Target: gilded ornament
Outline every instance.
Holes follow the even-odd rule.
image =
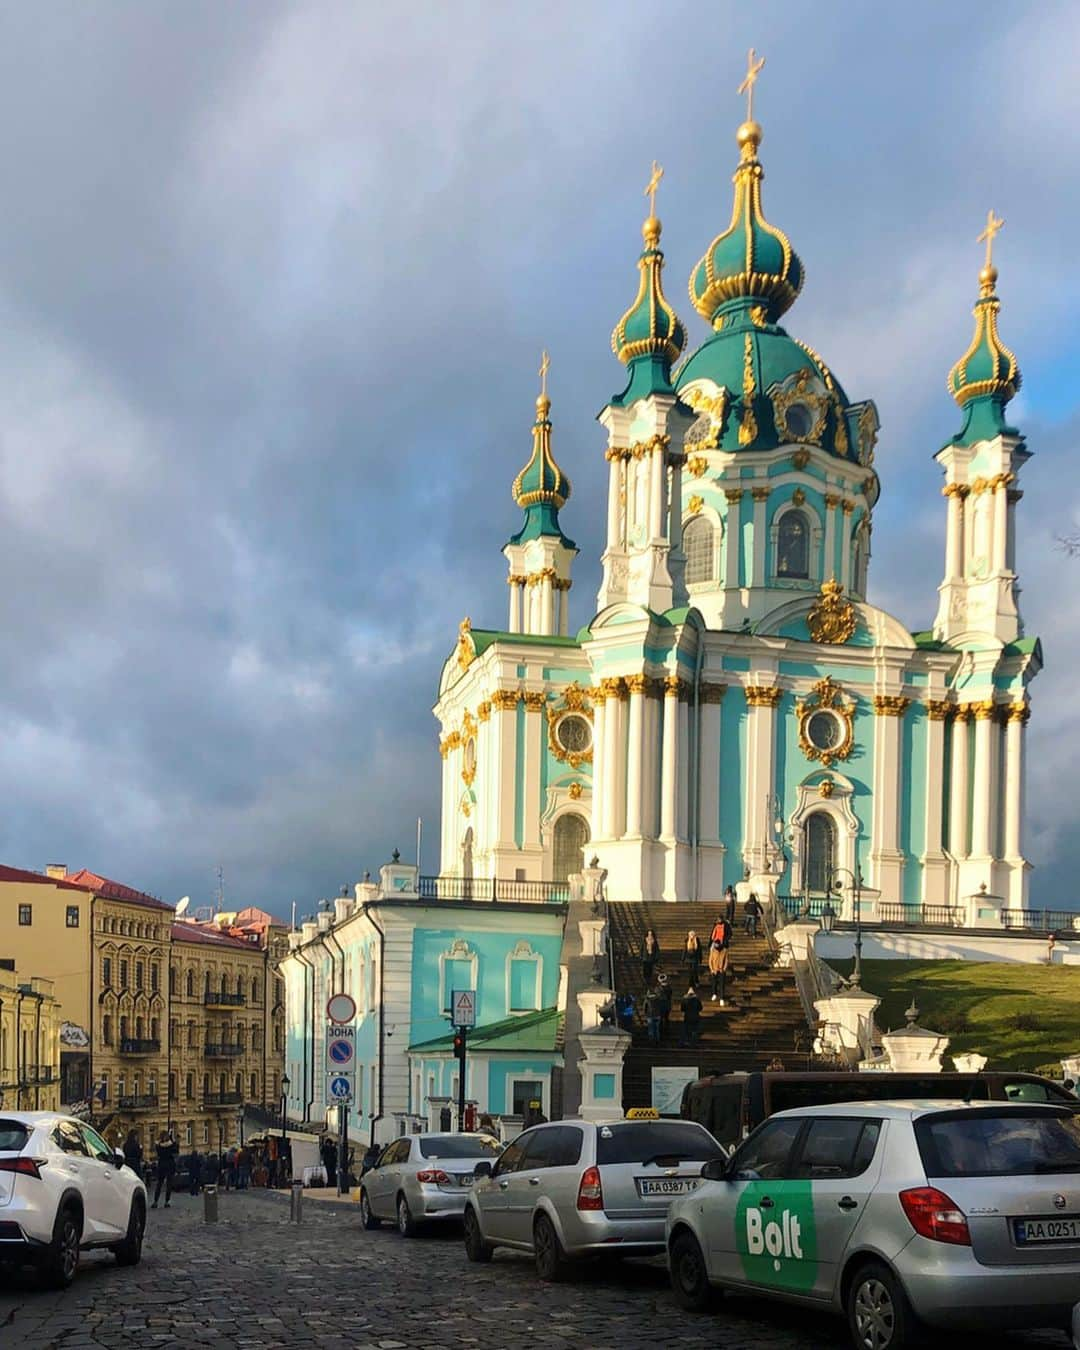
[[[700,478],[707,472],[708,466],[708,462],[704,456],[700,455],[690,455],[687,461],[687,468],[690,475],[695,478]]]
[[[827,508],[834,509],[840,505],[842,499],[839,494],[831,493],[824,494],[824,503]]]
[[[992,720],[995,716],[998,705],[992,700],[985,700],[972,703],[967,706],[971,709],[972,715],[976,721]]]
[[[511,573],[506,579],[508,585],[525,585],[527,578],[524,574],[517,574]]]
[[[855,504],[851,499],[844,499],[841,504],[842,511],[845,516],[849,516],[854,512]]]
[[[821,797],[825,799],[831,798],[834,792],[835,786],[833,780],[826,778],[821,781],[819,785],[819,792]]]
[[[792,454],[791,461],[793,468],[800,471],[804,469],[808,463],[810,458],[810,452],[805,449],[799,449]]]
[[[467,798],[463,798],[461,802],[460,810],[463,817],[467,819],[471,816],[471,806],[469,801]]]
[[[847,457],[850,449],[846,418],[841,404],[837,401],[835,408],[835,420],[834,447],[837,454],[843,457]]]
[[[625,682],[627,690],[630,695],[644,695],[647,689],[648,681],[648,677],[643,674],[636,674],[625,677]]]
[[[806,492],[801,488],[796,488],[792,495],[792,501],[794,505],[798,507],[806,503]]]
[[[965,705],[957,705],[953,714],[955,722],[960,723],[970,723],[973,719],[971,705],[963,704]]]
[[[475,645],[471,636],[471,620],[467,615],[459,624],[459,637],[457,645],[457,662],[461,671],[466,670],[476,657]]]
[[[730,505],[735,505],[741,501],[743,494],[743,490],[738,488],[730,488],[725,490],[724,494],[727,501]]]
[[[484,723],[488,721],[491,714],[492,706],[490,701],[485,700],[479,703],[477,709],[477,718],[480,723]]]
[[[875,694],[873,698],[873,708],[876,716],[902,717],[911,703],[911,698],[899,695]]]
[[[846,760],[854,748],[854,724],[855,702],[846,698],[840,686],[827,676],[815,685],[809,695],[797,699],[795,708],[798,724],[800,747],[806,758],[820,762],[828,769],[836,759]],[[817,732],[812,726],[816,719]]]
[[[606,698],[621,700],[628,696],[624,677],[617,676],[615,677],[603,677],[600,686]]]
[[[688,499],[687,508],[690,514],[698,514],[704,506],[704,500],[700,495],[694,494]]]
[[[764,502],[768,500],[772,489],[768,486],[757,486],[751,488],[751,493],[752,497],[755,502]]]
[[[876,445],[878,428],[877,419],[872,404],[866,403],[859,414],[857,425],[859,444],[859,462],[866,466],[872,465],[874,460],[874,449]]]
[[[742,418],[738,435],[738,443],[743,446],[748,445],[757,437],[758,431],[756,420],[753,412],[752,403],[755,392],[755,383],[753,367],[753,347],[751,333],[747,332],[745,336],[742,393]]]
[[[571,799],[576,801],[581,798],[583,789],[581,782],[574,782],[569,785],[568,794]]]
[[[1031,711],[1030,706],[1024,702],[1013,702],[1007,706],[1007,721],[1011,723],[1019,723],[1022,725],[1026,725],[1030,719]]]
[[[504,711],[515,709],[520,697],[519,691],[499,689],[493,692],[491,699],[492,707],[498,711]]]
[[[822,583],[820,596],[807,614],[807,626],[813,641],[833,645],[845,644],[854,634],[856,626],[856,616],[854,606],[844,596],[843,586],[834,579]]]
[[[668,675],[663,678],[663,687],[665,697],[686,699],[688,692],[688,683],[676,675]]]
[[[953,482],[944,485],[941,490],[943,495],[947,497],[951,497],[955,496],[962,500],[968,496],[971,490],[967,485]]]
[[[527,711],[537,712],[543,710],[547,701],[547,695],[542,691],[528,691],[523,694],[523,701]]]
[[[546,710],[548,725],[548,746],[551,753],[556,759],[567,762],[575,769],[583,762],[592,762],[591,730],[589,744],[578,749],[569,749],[563,745],[558,733],[559,723],[568,716],[579,716],[592,725],[592,699],[598,695],[598,690],[585,691],[575,682],[565,688],[560,698],[547,705]]]
[[[819,444],[824,429],[829,403],[812,386],[812,372],[804,367],[780,389],[773,394],[772,399],[777,430],[782,436],[794,441]],[[808,430],[790,426],[788,420],[791,409],[796,406],[803,407],[812,419]]]
[[[567,591],[571,588],[572,583],[570,578],[561,578],[557,577],[552,582],[553,588],[556,592]]]
[[[926,704],[928,716],[931,721],[946,721],[952,714],[955,707],[948,699],[937,700],[929,699]]]
[[[776,708],[783,695],[783,690],[777,686],[744,686],[744,693],[748,705],[752,707],[763,707]]]
[[[588,712],[590,704],[590,691],[585,690],[575,682],[565,688],[562,695],[563,707],[567,710]]]
[[[749,313],[751,321],[756,327],[765,328],[767,321],[767,313],[764,307],[759,305],[755,305],[750,307]]]
[[[628,458],[641,459],[652,453],[662,453],[667,450],[670,443],[670,435],[654,434],[650,439],[633,444],[623,455]]]

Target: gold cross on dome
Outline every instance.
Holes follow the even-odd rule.
[[[547,390],[547,374],[550,367],[550,360],[547,351],[543,349],[542,358],[539,370],[539,374],[541,382],[541,396],[546,398]]]
[[[747,121],[753,121],[753,93],[755,84],[765,63],[765,57],[756,58],[755,50],[751,48],[748,53],[747,72],[737,91],[738,93],[747,95]]]
[[[977,242],[986,242],[985,267],[989,268],[992,264],[992,253],[993,241],[1004,225],[1004,219],[996,216],[992,207],[988,212],[986,225],[984,230],[977,238]]]
[[[665,172],[655,159],[652,164],[652,171],[650,179],[643,193],[650,199],[650,216],[655,217],[655,203],[656,191]]]

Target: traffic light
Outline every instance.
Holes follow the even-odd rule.
[[[453,1041],[453,1052],[456,1060],[464,1061],[466,1054],[466,1040],[464,1032],[459,1030],[454,1034]]]

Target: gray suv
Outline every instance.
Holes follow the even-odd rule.
[[[663,1250],[666,1212],[672,1198],[690,1193],[700,1185],[703,1164],[724,1159],[723,1149],[701,1125],[680,1120],[619,1120],[597,1123],[572,1120],[543,1124],[524,1132],[508,1145],[495,1164],[478,1162],[474,1184],[466,1199],[463,1221],[466,1253],[472,1262],[488,1261],[498,1245],[533,1252],[540,1279],[557,1280],[571,1259],[601,1255],[649,1255]]]

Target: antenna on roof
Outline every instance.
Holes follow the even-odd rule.
[[[184,914],[190,903],[190,896],[185,896],[179,900],[175,908],[175,917],[178,918]]]

